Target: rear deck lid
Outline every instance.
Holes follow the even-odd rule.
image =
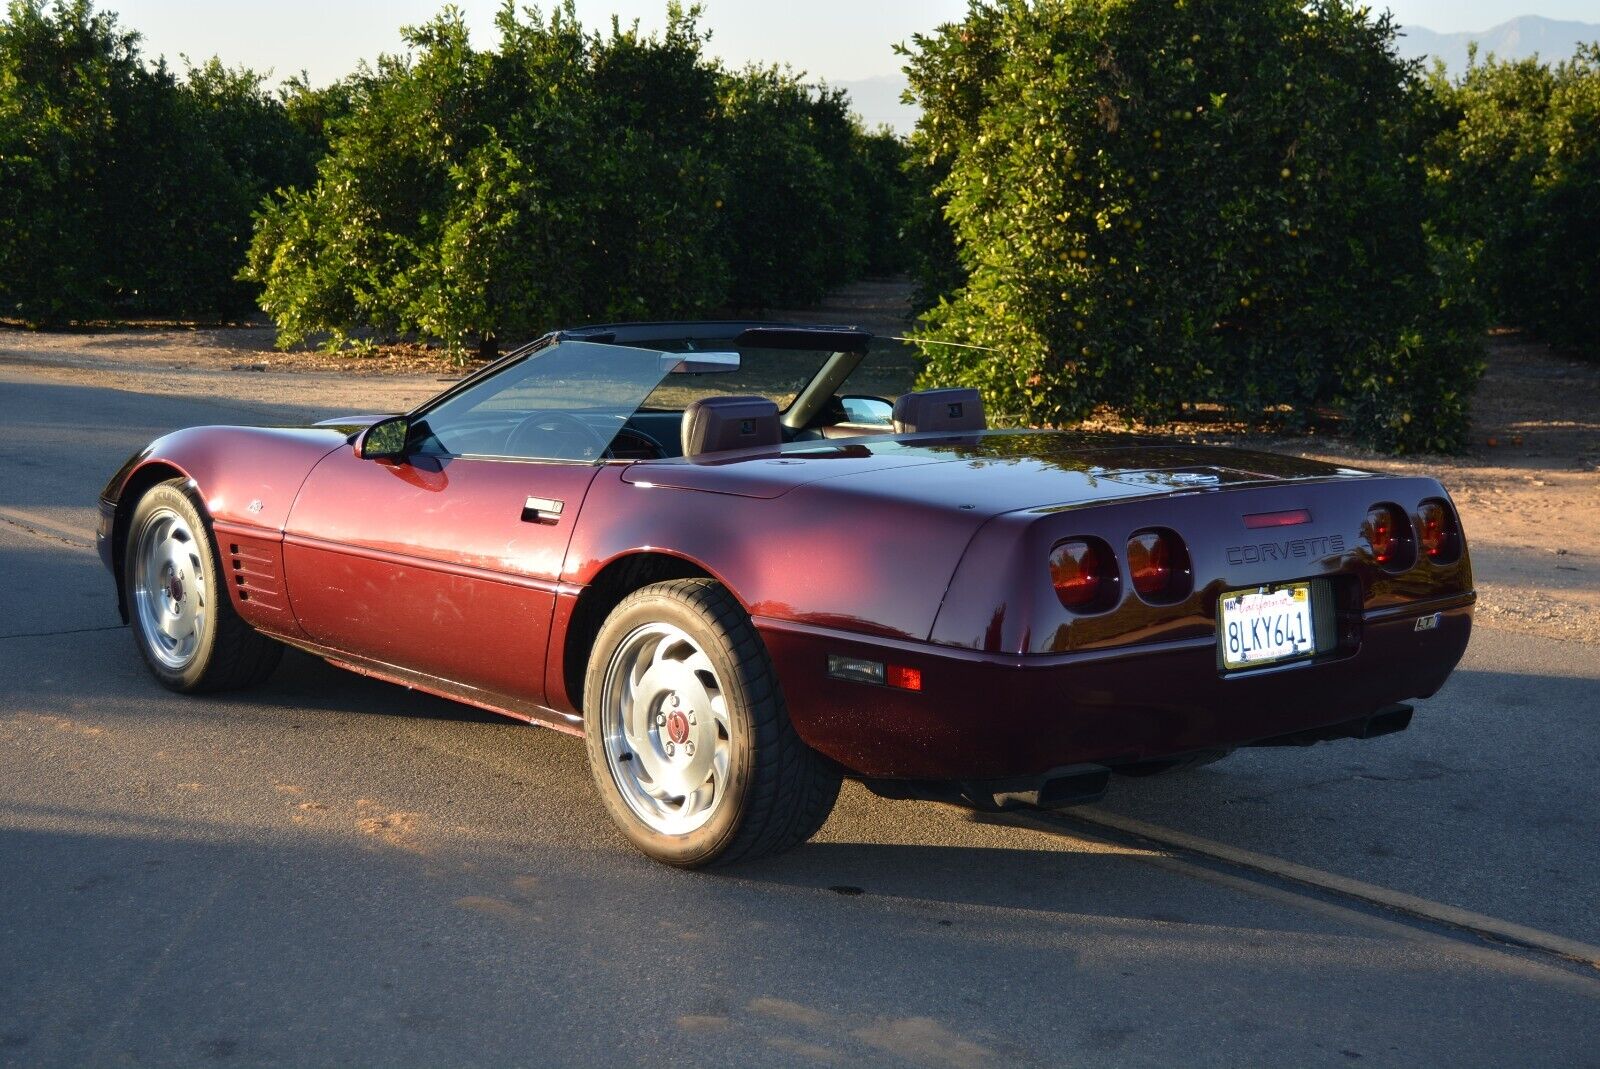
[[[1254,484],[1368,477],[1368,473],[1296,457],[1120,435],[1027,431],[993,431],[955,436],[917,435],[872,437],[830,442],[801,442],[777,448],[633,465],[622,476],[628,482],[767,498],[778,497],[799,487],[824,484],[837,491],[948,505],[987,514],[1033,508],[1074,508],[1117,499],[1163,494],[1202,492]]]

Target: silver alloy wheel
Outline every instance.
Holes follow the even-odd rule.
[[[147,649],[160,664],[173,671],[184,671],[194,659],[205,635],[209,609],[201,556],[206,550],[184,518],[169,508],[155,509],[140,529],[132,553],[131,599],[141,624],[140,630]]]
[[[609,770],[629,808],[654,831],[670,835],[688,834],[707,824],[727,793],[732,734],[726,696],[710,659],[692,637],[672,624],[653,622],[635,629],[619,644],[606,669],[600,710],[602,741]]]

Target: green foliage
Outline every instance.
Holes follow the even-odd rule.
[[[1080,420],[1103,403],[1131,420],[1167,421],[1193,402],[1214,401],[1247,418],[1308,421],[1320,406],[1339,402],[1363,439],[1393,449],[1449,448],[1463,436],[1466,399],[1479,373],[1481,338],[1468,329],[1477,311],[1445,282],[1462,271],[1455,242],[1429,242],[1411,90],[1416,76],[1394,53],[1393,24],[1341,0],[1091,0],[1074,4],[974,1],[965,20],[914,39],[908,72],[925,116],[912,142],[917,167],[938,176],[934,203],[954,233],[959,272],[925,251],[923,277],[959,277],[961,285],[925,317],[925,336],[996,347],[998,356],[935,345],[925,379],[978,386],[992,411],[1025,423],[1058,425]]]
[[[705,57],[697,10],[670,5],[667,31],[652,37],[614,23],[606,34],[584,31],[569,1],[546,18],[504,4],[496,50],[475,50],[455,8],[405,33],[408,55],[382,58],[332,86],[314,90],[303,75],[269,93],[261,75],[212,60],[177,75],[140,57],[137,37],[86,0],[9,0],[0,35],[0,316],[47,324],[114,316],[237,316],[259,301],[278,321],[285,345],[320,334],[335,348],[354,339],[411,331],[493,351],[498,337],[589,319],[675,318],[729,305],[751,309],[807,303],[865,271],[900,268],[899,222],[905,212],[904,144],[889,134],[864,132],[841,92],[809,87],[794,72],[757,68],[732,73]]]
[[[865,263],[865,227],[849,174],[851,141],[857,134],[842,94],[833,91],[817,95],[780,69],[752,67],[723,80],[721,103],[727,125],[729,178],[726,204],[730,243],[730,302],[741,307],[798,306],[817,302],[833,286],[860,273]]]
[[[318,143],[290,119],[282,101],[266,94],[260,76],[211,61],[177,78],[162,64],[147,65],[138,54],[138,35],[119,29],[114,16],[95,12],[89,0],[12,0],[0,25],[0,220],[0,314],[42,324],[114,315],[233,315],[249,310],[252,292],[233,279],[251,230],[250,211],[263,195],[280,185],[306,180]]]
[[[12,2],[0,27],[0,216],[9,224],[0,230],[0,313],[40,321],[60,320],[69,309],[101,309],[109,295],[104,284],[114,252],[95,240],[101,216],[92,194],[107,180],[102,171],[111,157],[116,131],[111,102],[123,104],[145,74],[136,60],[135,36],[121,32],[110,18],[91,14],[86,4],[57,8],[53,17],[38,3]]]
[[[968,277],[949,217],[951,168],[977,140],[991,88],[1002,75],[1003,10],[997,6],[972,3],[962,24],[942,27],[932,35],[914,37],[912,49],[898,44],[895,50],[909,61],[906,70],[911,95],[924,109],[912,134],[905,169],[914,192],[906,236],[907,254],[915,287],[913,307],[924,312],[964,287]]]
[[[908,152],[906,142],[887,127],[860,133],[855,141],[853,159],[859,170],[855,177],[863,218],[863,249],[866,274],[879,277],[897,275],[909,270],[910,260],[906,230],[911,216],[914,185],[907,166]]]
[[[1600,126],[1600,47],[1590,45],[1554,68],[1534,60],[1473,62],[1461,78],[1453,82],[1438,68],[1428,80],[1430,122],[1436,132],[1426,148],[1434,213],[1441,232],[1476,249],[1481,291],[1502,319],[1526,327],[1554,343],[1600,353]]]
[[[909,188],[907,215],[902,219],[904,257],[914,286],[911,301],[913,311],[922,314],[937,306],[941,299],[955,294],[966,285],[967,275],[957,248],[954,231],[946,216],[950,161],[914,150],[905,161],[904,171]]]
[[[1415,309],[1392,340],[1365,348],[1345,373],[1338,397],[1359,434],[1373,447],[1397,453],[1455,453],[1466,447],[1471,398],[1484,369],[1484,338],[1489,324],[1486,306],[1478,297],[1472,273],[1472,257],[1435,237],[1430,239],[1431,274],[1404,280],[1413,290],[1407,301]]]
[[[892,259],[878,230],[898,211],[899,143],[862,132],[840,93],[810,89],[794,73],[758,67],[731,74],[704,56],[697,9],[671,5],[665,34],[650,37],[614,23],[606,34],[584,30],[570,1],[545,18],[506,3],[496,20],[501,41],[493,52],[472,48],[459,12],[449,8],[432,22],[406,32],[411,58],[387,57],[352,78],[312,187],[283,194],[263,208],[244,276],[263,287],[262,306],[276,319],[285,346],[321,334],[336,348],[357,332],[416,332],[439,338],[459,353],[473,338],[486,355],[499,338],[587,320],[680,317],[727,305],[756,308],[816,301],[826,289]]]

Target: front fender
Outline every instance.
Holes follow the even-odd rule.
[[[190,479],[213,521],[282,531],[297,491],[318,461],[346,442],[346,435],[334,428],[302,428],[195,427],[174,432],[157,439],[129,459],[108,483],[100,497],[121,509],[129,486],[140,482],[139,473],[154,464],[176,471]]]
[[[129,458],[110,479],[100,496],[99,550],[116,581],[119,610],[127,620],[126,595],[122,564],[129,523],[137,503],[149,487],[171,478],[186,478],[209,520],[262,547],[269,558],[275,557],[294,498],[313,467],[326,455],[346,444],[345,434],[333,428],[278,428],[198,427],[180,430],[158,438]],[[248,605],[240,604],[237,591],[229,587],[244,616],[264,627],[282,629],[288,612],[273,612],[274,599],[265,597]]]

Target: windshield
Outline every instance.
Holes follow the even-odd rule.
[[[741,359],[740,366],[736,371],[701,376],[675,375],[663,380],[643,401],[642,409],[653,411],[681,411],[694,401],[709,396],[758,396],[774,401],[781,411],[786,411],[800,392],[817,374],[833,354],[823,351],[763,348],[720,343],[717,349],[738,353]],[[673,351],[688,353],[696,350],[688,346],[676,346]]]
[[[652,459],[681,455],[680,413],[694,401],[711,396],[759,396],[787,412],[812,382],[806,425],[795,430],[813,434],[813,427],[858,420],[843,393],[866,393],[891,401],[912,384],[921,361],[907,346],[874,344],[870,352],[829,365],[836,354],[825,350],[736,345],[729,338],[679,338],[631,346],[569,338],[545,345],[424,408],[413,421],[410,448],[422,454],[500,459],[539,459],[593,462],[602,459]],[[846,389],[843,374],[853,370]]]
[[[641,425],[638,420],[673,417],[693,401],[710,396],[751,395],[769,398],[785,409],[832,355],[825,352],[679,343],[669,350],[565,339],[537,350],[423,411],[413,428],[412,449],[424,454],[509,459],[553,459],[591,462],[600,458],[676,452],[676,427]]]
[[[562,341],[537,350],[425,411],[415,425],[413,448],[425,453],[479,457],[596,460],[608,451],[617,434],[649,394],[671,373],[676,361],[661,351],[579,341]]]

